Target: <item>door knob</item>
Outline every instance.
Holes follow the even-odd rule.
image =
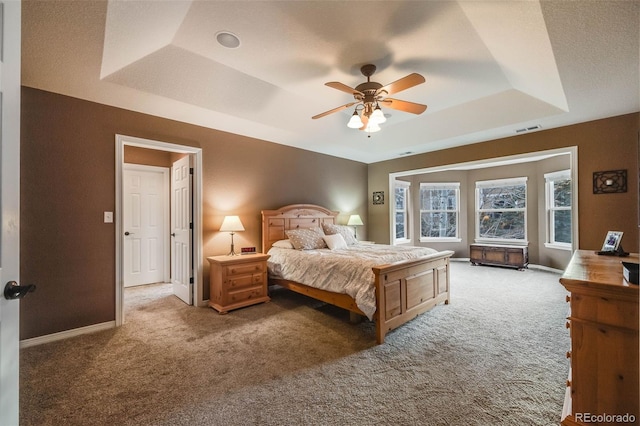
[[[125,236],[132,235],[135,233],[131,233],[128,231],[127,230],[124,234]]]
[[[176,236],[176,233],[171,233],[171,236],[174,237]]]
[[[18,285],[16,281],[9,281],[6,285],[4,291],[4,297],[8,300],[19,299],[24,297],[27,293],[35,291],[36,286],[32,284],[31,285],[23,286]]]

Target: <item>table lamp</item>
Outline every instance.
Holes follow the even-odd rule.
[[[220,232],[230,232],[231,236],[231,249],[227,256],[234,256],[238,254],[234,250],[234,243],[233,239],[234,233],[240,231],[244,231],[245,229],[243,225],[238,216],[234,215],[235,216],[225,216],[222,224],[220,228]]]
[[[354,235],[357,239],[357,235],[356,226],[359,226],[364,225],[359,215],[351,215],[348,220],[347,225],[352,226],[354,226]]]

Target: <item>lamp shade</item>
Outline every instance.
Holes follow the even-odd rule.
[[[233,216],[225,216],[222,224],[219,231],[231,232],[244,231],[245,229],[238,215]]]
[[[347,225],[351,226],[364,225],[359,215],[351,215],[348,220]]]
[[[361,119],[356,110],[353,114],[347,125],[347,127],[356,129],[362,127],[363,123]]]

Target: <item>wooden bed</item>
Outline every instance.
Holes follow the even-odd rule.
[[[448,304],[450,299],[449,258],[453,255],[454,251],[442,251],[435,254],[416,259],[376,266],[372,268],[375,278],[376,311],[374,317],[376,328],[376,340],[378,344],[383,343],[387,333],[412,319],[441,302]],[[276,210],[262,210],[262,251],[266,254],[276,241],[286,239],[285,230],[322,227],[322,223],[335,224],[338,213],[316,205],[308,204],[297,204],[286,206]],[[347,295],[314,288],[301,283],[269,277],[269,285],[279,285],[288,289],[345,309],[351,312],[364,316],[363,312],[358,308],[353,298]]]

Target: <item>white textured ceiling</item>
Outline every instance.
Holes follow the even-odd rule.
[[[638,111],[640,107],[640,1],[267,1],[45,1],[23,0],[23,85],[106,104],[367,163],[395,158],[408,152],[419,153],[514,135],[517,129],[540,125],[545,129]],[[414,72],[424,75],[426,83],[392,95],[396,98],[429,105],[427,111],[419,116],[386,108],[390,116],[380,132],[370,135],[346,127],[352,108],[314,121],[310,117],[354,100],[349,94],[324,86],[325,81],[338,81],[353,87],[366,80],[359,68],[369,62],[378,67],[371,80],[387,84]],[[241,39],[238,49],[226,49],[215,41],[218,31],[231,31]]]

